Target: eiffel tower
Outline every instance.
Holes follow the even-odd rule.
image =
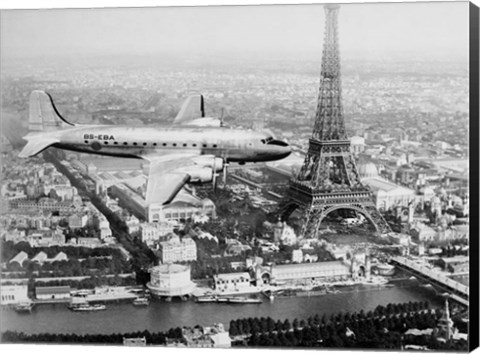
[[[372,198],[369,188],[361,183],[354,160],[350,150],[350,145],[345,128],[341,95],[340,57],[339,53],[337,23],[340,5],[328,4],[324,6],[326,15],[325,36],[322,57],[320,87],[313,133],[309,141],[309,148],[302,167],[296,178],[291,179],[286,197],[281,204],[281,214],[283,220],[287,220],[292,213],[298,208],[302,211],[303,219],[302,228],[300,236],[306,238],[312,238],[316,237],[320,225],[325,216],[334,210],[343,209],[353,210],[363,215],[375,226],[377,233],[381,234],[391,231],[389,226],[377,210]]]

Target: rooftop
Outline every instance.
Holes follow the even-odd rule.
[[[235,273],[226,273],[218,274],[214,275],[214,278],[219,279],[230,279],[234,278],[235,279],[241,277],[243,277],[247,279],[250,279],[250,274],[247,272],[237,272]]]
[[[362,183],[368,185],[371,189],[376,190],[381,190],[386,192],[390,192],[394,190],[402,191],[407,192],[411,192],[412,194],[416,193],[413,190],[403,187],[388,181],[380,177],[370,177],[362,179]]]
[[[325,271],[341,268],[349,268],[349,266],[342,261],[327,261],[329,262],[324,262],[302,263],[298,264],[278,265],[274,265],[272,268],[272,272],[276,273],[291,272],[299,272],[299,273],[316,271],[320,270]]]
[[[63,294],[70,293],[70,286],[53,286],[51,287],[36,287],[35,289],[35,293],[38,295],[50,294],[54,293],[59,294]]]
[[[189,266],[177,264],[162,264],[164,265],[159,265],[152,268],[152,271],[158,271],[162,273],[177,273],[184,272],[189,270]]]

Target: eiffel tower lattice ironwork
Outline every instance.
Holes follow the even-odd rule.
[[[281,204],[282,219],[286,220],[296,208],[300,208],[303,213],[303,220],[301,236],[307,238],[316,237],[320,225],[325,216],[336,209],[352,209],[363,215],[372,222],[378,233],[391,232],[390,228],[377,209],[373,201],[370,189],[361,183],[354,160],[350,150],[350,145],[345,128],[341,95],[340,57],[339,52],[337,28],[339,5],[325,5],[326,23],[321,68],[320,88],[313,133],[309,141],[309,148],[302,167],[296,178],[291,179],[286,197]]]

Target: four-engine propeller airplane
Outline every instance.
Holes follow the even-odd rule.
[[[60,115],[48,93],[36,90],[31,93],[29,104],[29,132],[24,138],[28,142],[18,156],[26,158],[37,154],[51,146],[62,149],[86,153],[122,157],[141,158],[150,162],[150,170],[147,184],[146,199],[147,204],[158,203],[166,204],[170,203],[185,183],[206,182],[215,182],[215,178],[222,169],[225,177],[227,163],[232,162],[240,163],[279,160],[291,154],[291,147],[286,143],[277,139],[268,131],[258,132],[250,130],[226,128],[219,119],[205,117],[203,96],[195,95],[187,98],[171,126],[163,127],[116,125],[82,125],[70,123]]]

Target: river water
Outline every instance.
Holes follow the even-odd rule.
[[[35,307],[31,314],[20,314],[10,309],[2,309],[0,319],[0,331],[13,330],[29,333],[57,333],[98,334],[123,333],[147,330],[151,332],[164,331],[177,326],[211,325],[220,322],[228,328],[230,320],[247,317],[270,317],[276,320],[284,320],[288,318],[291,322],[294,318],[305,319],[318,313],[320,316],[343,311],[353,312],[363,310],[367,312],[380,305],[413,301],[429,301],[434,308],[442,305],[442,301],[433,290],[409,283],[389,288],[378,288],[360,285],[352,288],[347,292],[310,297],[278,297],[272,302],[265,298],[263,304],[234,304],[196,303],[192,301],[171,303],[151,301],[149,307],[136,307],[129,303],[108,303],[105,311],[85,313],[69,311],[65,304],[45,305],[39,305]]]

